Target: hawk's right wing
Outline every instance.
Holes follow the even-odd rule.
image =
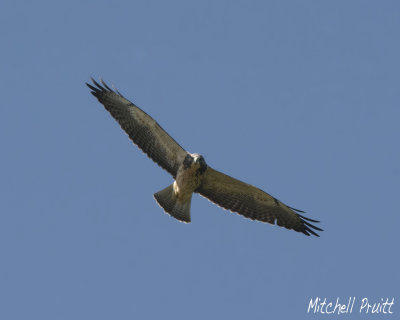
[[[251,219],[274,224],[303,233],[308,236],[311,234],[319,236],[313,229],[320,231],[323,230],[306,221],[319,222],[305,217],[294,211],[303,212],[287,206],[275,198],[263,191],[255,187],[208,167],[203,177],[201,185],[196,191],[217,205]]]
[[[117,121],[133,142],[149,156],[154,161],[173,176],[175,178],[179,167],[182,163],[187,153],[171,136],[161,128],[157,122],[142,110],[125,98],[117,91],[112,90],[102,81],[103,86],[98,83],[92,78],[93,83],[96,87],[86,83],[88,87],[92,90],[91,92],[104,106]]]

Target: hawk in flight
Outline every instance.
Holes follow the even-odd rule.
[[[92,78],[93,85],[86,83],[91,92],[120,125],[134,143],[154,161],[160,166],[171,174],[174,179],[173,184],[154,194],[154,198],[163,209],[174,218],[187,223],[191,221],[190,214],[191,200],[193,192],[198,193],[219,206],[251,219],[278,225],[308,235],[319,235],[313,230],[324,231],[311,224],[319,222],[305,217],[301,215],[302,211],[289,207],[265,192],[251,185],[224,174],[207,165],[202,155],[194,153],[190,153],[184,149],[150,116],[134,104],[125,98],[116,90],[112,90],[101,80],[102,86]]]

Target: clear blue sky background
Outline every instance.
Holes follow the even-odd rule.
[[[1,59],[0,162],[0,319],[320,319],[321,315],[306,314],[310,298],[347,299],[352,296],[380,302],[380,298],[395,298],[392,320],[399,316],[399,276],[400,104],[400,5],[398,1],[2,1],[0,7]],[[173,182],[170,176],[147,158],[129,139],[84,85],[90,76],[102,77],[157,120],[185,149],[203,154],[209,165],[261,188],[287,204],[307,211],[307,216],[321,220],[322,238],[309,237],[268,224],[254,222],[223,210],[195,194],[192,203],[192,224],[179,223],[160,210],[151,195]],[[356,310],[346,319],[368,319]]]

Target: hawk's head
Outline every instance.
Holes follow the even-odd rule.
[[[183,164],[185,169],[189,169],[196,170],[198,174],[202,174],[207,169],[207,165],[202,155],[194,153],[195,154],[190,154],[188,153],[185,158],[183,162]]]

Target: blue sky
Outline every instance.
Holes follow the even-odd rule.
[[[340,316],[350,319],[393,319],[399,315],[399,230],[400,151],[399,144],[400,4],[396,1],[95,1],[4,1],[0,4],[1,62],[0,142],[2,147],[0,190],[0,319],[319,319],[323,315],[306,313],[309,301],[317,297],[346,302],[351,295],[357,297],[354,313]],[[147,158],[129,139],[83,84],[91,77],[102,77],[157,120],[187,151],[202,153],[209,165],[266,191],[291,206],[305,210],[308,217],[321,220],[321,238],[309,237],[275,226],[254,222],[223,210],[197,195],[192,200],[192,223],[185,226],[163,213],[151,195],[172,183],[172,178]],[[361,299],[367,297],[371,303],[394,298],[393,316],[359,314]]]

